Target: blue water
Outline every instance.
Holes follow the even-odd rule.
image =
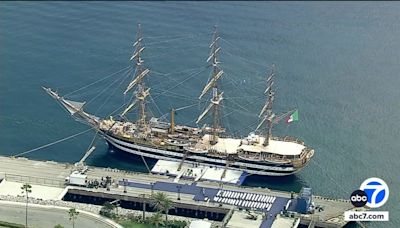
[[[53,87],[64,95],[128,66],[138,21],[142,24],[146,47],[144,60],[154,72],[148,79],[149,85],[153,85],[152,94],[159,108],[149,104],[153,114],[166,113],[173,104],[176,108],[194,103],[209,75],[209,69],[205,69],[212,26],[218,24],[222,39],[221,63],[226,74],[223,79],[226,102],[224,126],[239,135],[250,132],[257,120],[256,115],[263,103],[262,95],[265,75],[272,63],[276,63],[278,74],[276,84],[278,89],[275,106],[277,113],[295,107],[299,107],[300,121],[290,125],[281,124],[275,127],[274,134],[298,136],[315,149],[316,153],[313,162],[298,175],[282,178],[267,178],[251,177],[246,181],[246,185],[260,185],[278,189],[298,191],[304,185],[311,186],[317,195],[347,198],[367,177],[380,177],[388,183],[391,193],[389,200],[381,209],[390,211],[390,221],[385,223],[366,223],[366,227],[400,227],[399,199],[400,97],[400,63],[400,5],[396,2],[292,2],[288,3],[272,2],[15,2],[2,2],[0,6],[0,155],[14,155],[85,130],[85,126],[73,120],[41,89],[42,85]],[[122,93],[129,79],[124,80],[124,71],[85,90],[70,94],[67,98],[88,101],[113,82],[108,92],[87,104],[86,110],[104,117],[120,106],[124,100]],[[30,158],[73,162],[79,160],[93,138],[93,132],[26,155]],[[98,140],[96,152],[88,160],[89,164],[145,171],[141,159],[108,150],[103,140]],[[178,113],[177,122],[192,124],[204,105],[199,104]],[[162,90],[170,89],[189,75],[202,71],[172,90],[174,94],[161,94]]]

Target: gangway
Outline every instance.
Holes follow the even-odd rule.
[[[177,170],[179,171],[179,172],[175,179],[174,178],[174,183],[178,183],[180,179],[187,170],[185,169],[182,171]]]
[[[85,154],[79,162],[75,163],[75,166],[77,170],[81,173],[85,173],[87,171],[87,167],[85,166],[85,162],[86,160],[96,148],[95,146],[92,146]]]
[[[96,148],[95,146],[92,146],[85,154],[82,158],[78,163],[79,164],[83,164],[85,161]]]
[[[177,170],[180,171],[184,162],[187,157],[188,153],[188,151],[185,151],[185,153],[183,157],[182,156],[182,160],[181,160]]]
[[[195,178],[195,182],[199,181],[204,175],[206,172],[208,168],[209,167],[205,167],[203,171],[200,175]]]
[[[223,172],[221,176],[221,181],[224,177],[225,179],[226,174],[226,170],[227,171],[229,166],[231,162],[228,160],[227,159],[226,164],[224,168]]]

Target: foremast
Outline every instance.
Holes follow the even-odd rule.
[[[265,91],[264,92],[265,95],[267,95],[267,99],[263,107],[260,112],[259,117],[260,119],[262,116],[262,120],[257,127],[258,130],[265,122],[266,124],[265,139],[263,143],[263,146],[267,146],[269,145],[269,141],[272,135],[272,130],[273,120],[275,116],[275,115],[272,110],[272,108],[275,96],[275,90],[273,89],[275,73],[275,67],[276,66],[272,65],[271,72],[268,78],[267,79],[267,87]]]
[[[219,78],[224,74],[223,70],[219,68],[218,53],[221,49],[218,42],[220,38],[218,34],[217,26],[214,26],[214,30],[211,43],[209,47],[211,50],[210,55],[207,60],[207,62],[210,62],[213,68],[212,77],[202,91],[199,97],[200,100],[208,91],[212,90],[212,97],[210,103],[202,114],[197,119],[196,123],[197,125],[212,108],[212,121],[213,119],[212,128],[210,143],[211,145],[215,145],[218,141],[218,136],[221,129],[220,122],[220,114],[221,102],[223,99],[223,92],[219,92],[218,82]]]
[[[141,31],[141,26],[139,23],[136,37],[136,41],[133,45],[135,49],[130,59],[132,61],[134,61],[136,67],[134,79],[130,82],[128,86],[124,92],[125,95],[134,88],[135,88],[136,86],[137,90],[133,92],[135,96],[135,100],[130,104],[126,108],[120,115],[124,117],[129,112],[137,105],[138,107],[138,117],[137,122],[138,130],[143,133],[148,129],[146,119],[146,99],[150,94],[150,88],[147,88],[144,81],[144,79],[149,73],[151,71],[143,66],[144,61],[141,57],[141,53],[145,48],[142,44],[143,39]]]

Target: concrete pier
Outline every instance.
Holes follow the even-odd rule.
[[[261,220],[256,227],[271,227],[275,219],[291,198],[290,192],[276,191],[264,188],[259,188],[221,184],[207,181],[197,182],[190,180],[180,179],[178,183],[172,178],[162,175],[130,172],[107,168],[89,167],[86,173],[89,180],[100,180],[104,177],[110,176],[113,182],[109,189],[103,188],[90,188],[74,186],[65,186],[64,180],[76,167],[72,164],[49,161],[39,161],[20,158],[0,157],[0,180],[3,175],[6,183],[28,183],[39,186],[47,186],[47,190],[55,192],[52,196],[55,201],[73,195],[76,199],[90,197],[101,200],[118,200],[122,202],[121,207],[130,206],[134,207],[144,203],[149,204],[151,196],[154,192],[163,191],[173,201],[176,213],[185,211],[193,217],[214,220],[214,226],[221,226],[234,227],[237,219],[243,217],[242,213],[249,211]],[[354,209],[349,200],[335,200],[317,196],[313,196],[313,203],[324,210],[317,211],[313,214],[297,214],[292,216],[301,220],[300,224],[307,225],[311,223],[319,227],[343,227],[346,223],[343,217],[344,211]],[[0,194],[10,194],[14,185],[0,183]],[[41,191],[43,195],[50,196],[45,192]],[[41,197],[40,192],[34,197]],[[20,192],[20,188],[14,190]],[[225,218],[219,218],[223,214]],[[246,219],[242,222],[246,225]]]

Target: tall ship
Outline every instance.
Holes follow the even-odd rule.
[[[278,137],[272,135],[273,125],[290,116],[298,110],[293,110],[281,115],[275,115],[272,109],[274,101],[275,92],[274,85],[275,72],[273,68],[266,78],[265,103],[258,116],[260,121],[256,129],[245,137],[234,137],[229,135],[222,126],[221,115],[222,104],[224,99],[220,84],[220,80],[224,73],[220,66],[219,57],[220,48],[219,44],[220,36],[215,26],[210,47],[210,54],[207,60],[212,69],[211,77],[199,95],[200,100],[207,95],[211,97],[208,106],[200,113],[195,122],[199,125],[209,114],[212,122],[201,127],[187,126],[175,122],[175,110],[171,109],[169,121],[149,116],[147,111],[146,102],[150,94],[150,87],[145,84],[145,78],[150,75],[151,70],[146,68],[142,56],[144,50],[143,39],[139,23],[133,54],[130,59],[134,63],[135,71],[133,79],[126,87],[124,94],[132,94],[133,99],[131,103],[126,104],[125,109],[118,115],[101,118],[84,111],[85,102],[79,102],[66,99],[50,88],[42,87],[46,92],[57,101],[77,120],[90,126],[105,139],[108,144],[125,152],[153,159],[179,162],[179,164],[185,163],[236,170],[258,175],[279,176],[291,175],[299,171],[309,163],[314,154],[314,150],[306,146],[304,142],[294,137]],[[126,114],[134,110],[138,111],[136,120],[129,120]]]

